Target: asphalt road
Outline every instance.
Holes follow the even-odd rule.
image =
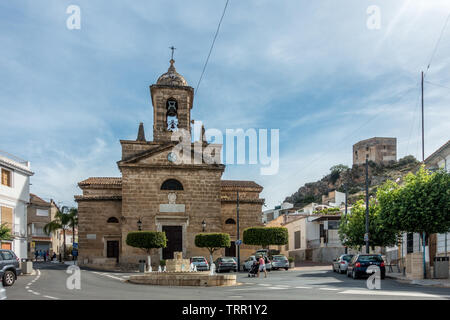
[[[376,300],[411,299],[443,299],[450,300],[450,288],[426,287],[402,283],[389,279],[381,280],[381,290],[368,290],[364,279],[354,280],[343,275],[334,273],[327,266],[325,270],[310,269],[306,270],[274,271],[270,272],[268,278],[248,278],[246,273],[238,273],[238,279],[239,285],[230,287],[171,287],[138,285],[125,282],[131,273],[122,273],[87,270],[81,270],[81,289],[68,289],[66,283],[71,274],[65,273],[68,266],[64,265],[37,263],[35,267],[37,274],[32,276],[20,276],[14,286],[6,288],[6,299],[22,299],[29,300],[42,299],[46,300],[71,299],[100,299],[115,300],[138,299],[156,300],[165,299],[169,300],[200,299],[234,300],[297,299],[351,300],[364,299]]]

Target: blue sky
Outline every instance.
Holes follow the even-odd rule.
[[[259,166],[227,166],[223,179],[255,180],[265,188],[262,194],[269,207],[276,205],[306,182],[321,179],[333,164],[351,164],[352,145],[360,140],[376,136],[398,137],[398,157],[410,154],[420,157],[420,71],[426,68],[450,10],[450,2],[446,0],[385,0],[307,1],[231,0],[194,104],[191,118],[203,121],[206,128],[255,128],[280,129],[280,170],[276,176],[260,176]],[[30,1],[0,1],[0,106],[2,122],[0,129],[0,149],[31,161],[33,172],[31,191],[47,199],[52,198],[69,205],[73,204],[73,195],[81,193],[76,183],[90,176],[120,176],[115,162],[121,157],[119,139],[135,139],[139,122],[144,122],[147,138],[152,139],[152,107],[148,88],[168,68],[170,56],[169,46],[174,45],[177,71],[183,75],[191,86],[196,86],[224,5],[225,0],[165,1]],[[446,29],[426,77],[426,111],[425,154],[430,154],[449,139],[450,107],[450,24]],[[66,9],[71,3],[81,7],[81,30],[66,29]],[[381,11],[381,29],[367,29],[367,7],[377,5]]]

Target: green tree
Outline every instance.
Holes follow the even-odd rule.
[[[11,230],[6,223],[2,223],[4,224],[0,224],[0,240],[10,240],[12,238],[11,231]]]
[[[360,200],[352,207],[351,213],[341,217],[338,233],[341,241],[346,246],[360,249],[365,244],[364,238],[365,232],[365,221],[366,209],[364,201]],[[380,217],[380,206],[372,199],[369,204],[369,242],[372,248],[376,246],[381,246],[381,247],[394,245],[397,243],[398,233],[386,227],[383,223]]]
[[[212,266],[213,260],[213,253],[221,248],[230,247],[231,243],[229,234],[225,233],[200,233],[195,236],[195,245],[200,248],[205,248],[209,251],[210,255],[210,263]]]
[[[338,180],[342,172],[344,172],[348,170],[349,169],[348,166],[341,164],[337,164],[339,165],[332,166],[330,169],[331,173],[330,175],[330,179],[333,184]]]
[[[73,235],[72,242],[72,246],[74,249],[75,239],[75,230],[78,225],[78,212],[77,208],[71,208],[68,213],[69,217],[69,221],[68,226],[73,229],[72,230]]]
[[[71,218],[69,214],[65,213],[65,209],[68,209],[65,206],[56,212],[54,219],[44,226],[44,232],[48,235],[59,230],[63,230],[63,254],[65,260],[67,256],[66,251],[66,230],[70,228]]]
[[[243,243],[250,245],[259,245],[265,247],[272,245],[284,245],[288,243],[288,232],[287,228],[283,227],[252,227],[244,230],[243,235]]]
[[[150,259],[151,250],[157,248],[164,248],[167,244],[167,240],[165,232],[145,231],[139,231],[135,232],[131,232],[127,234],[126,243],[127,245],[141,249],[147,254],[147,266],[149,270],[151,266],[151,257]]]
[[[435,233],[445,233],[450,231],[450,174],[442,170],[432,173],[422,166],[415,174],[409,173],[405,179],[404,185],[398,187],[391,181],[386,182],[379,190],[377,195],[380,203],[380,215],[383,222],[386,227],[400,232],[414,232],[427,235]]]

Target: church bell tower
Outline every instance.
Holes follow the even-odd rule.
[[[177,130],[184,129],[191,133],[191,125],[190,112],[193,106],[194,89],[190,87],[182,75],[177,72],[174,66],[175,62],[172,57],[168,71],[160,76],[155,84],[150,86],[151,97],[153,106],[153,138],[154,142],[170,142],[172,133]]]

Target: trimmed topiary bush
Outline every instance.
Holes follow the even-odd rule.
[[[150,250],[154,248],[162,248],[166,247],[167,243],[167,239],[165,233],[163,232],[141,231],[136,232],[132,232],[128,233],[126,240],[126,244],[133,247],[139,248],[143,250],[148,254],[150,254]]]
[[[288,232],[287,228],[283,227],[252,227],[244,230],[243,235],[243,243],[250,245],[259,245],[265,247],[271,245],[284,245],[288,243]]]
[[[210,256],[210,262],[212,265],[213,259],[213,253],[217,250],[222,249],[220,248],[230,247],[231,243],[229,234],[225,233],[200,233],[195,236],[195,244],[197,247],[204,248],[208,249]]]

